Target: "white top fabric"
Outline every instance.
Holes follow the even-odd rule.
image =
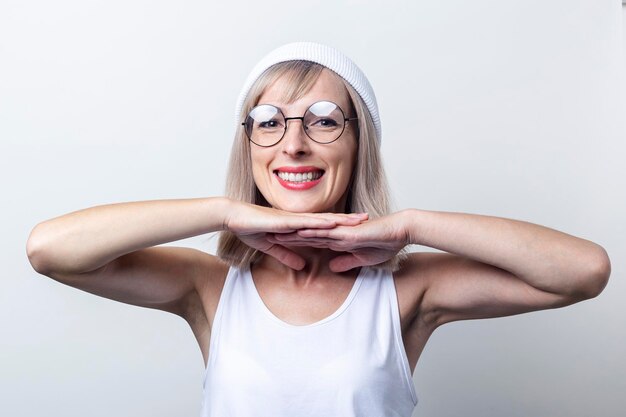
[[[339,309],[324,319],[308,325],[300,326],[287,323],[277,317],[267,308],[256,289],[250,270],[231,267],[221,294],[211,334],[209,355],[203,383],[202,417],[248,417],[252,416],[297,417],[410,417],[418,401],[401,335],[400,320],[395,287],[391,273],[377,268],[363,267],[346,299]]]
[[[259,61],[252,70],[245,81],[238,98],[235,111],[236,123],[240,125],[242,107],[250,89],[254,83],[263,72],[273,65],[282,62],[296,60],[304,60],[318,63],[332,70],[348,82],[362,98],[370,113],[380,142],[382,137],[382,130],[376,98],[373,89],[363,71],[347,56],[333,47],[313,42],[293,42],[274,49]]]

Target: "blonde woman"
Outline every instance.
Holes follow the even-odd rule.
[[[197,339],[206,365],[202,416],[410,416],[418,400],[411,376],[429,336],[437,327],[453,321],[497,317],[566,306],[598,295],[607,284],[611,265],[605,250],[596,243],[531,223],[498,217],[412,208],[391,213],[384,171],[380,159],[381,126],[374,93],[365,75],[349,58],[331,47],[314,43],[291,43],[269,53],[251,72],[241,91],[236,110],[238,127],[232,150],[226,196],[110,204],[74,212],[36,224],[27,242],[28,256],[35,270],[60,282],[94,294],[127,303],[171,312],[185,318]],[[209,232],[221,232],[217,255],[189,248],[154,246]],[[444,252],[405,252],[408,244],[433,247]]]

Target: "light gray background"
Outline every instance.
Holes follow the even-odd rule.
[[[619,416],[626,407],[626,320],[624,272],[625,173],[622,6],[618,0],[430,1],[369,3],[360,1],[252,2],[78,1],[3,1],[0,5],[0,115],[3,248],[0,305],[0,413],[4,416],[198,416],[204,362],[187,323],[168,313],[124,305],[65,286],[32,271],[25,254],[26,237],[36,223],[78,209],[114,202],[211,196],[222,194],[225,168],[234,130],[233,113],[236,96],[249,70],[267,51],[292,40],[311,40],[331,44],[348,54],[366,72],[378,96],[383,128],[383,153],[397,206],[485,214],[531,221],[597,242],[606,248],[612,260],[612,280],[598,298],[565,308],[497,319],[454,322],[435,331],[417,366],[414,378],[419,399],[415,416]],[[170,244],[214,251],[216,239],[201,236]]]

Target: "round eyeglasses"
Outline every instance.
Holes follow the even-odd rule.
[[[267,104],[258,105],[251,110],[242,124],[249,140],[259,146],[270,147],[281,141],[286,132],[288,120],[297,119],[302,120],[302,126],[305,133],[310,139],[318,143],[327,144],[336,141],[342,134],[345,128],[345,123],[352,120],[357,120],[358,117],[346,118],[341,108],[335,103],[328,101],[320,101],[311,105],[302,117],[292,117],[286,118],[278,107]]]

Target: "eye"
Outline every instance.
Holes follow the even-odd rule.
[[[275,128],[279,127],[279,122],[276,120],[268,120],[270,121],[265,121],[259,122],[258,127],[261,128]]]
[[[317,127],[334,127],[338,126],[338,125],[337,121],[331,118],[322,118],[313,122],[311,125]]]

